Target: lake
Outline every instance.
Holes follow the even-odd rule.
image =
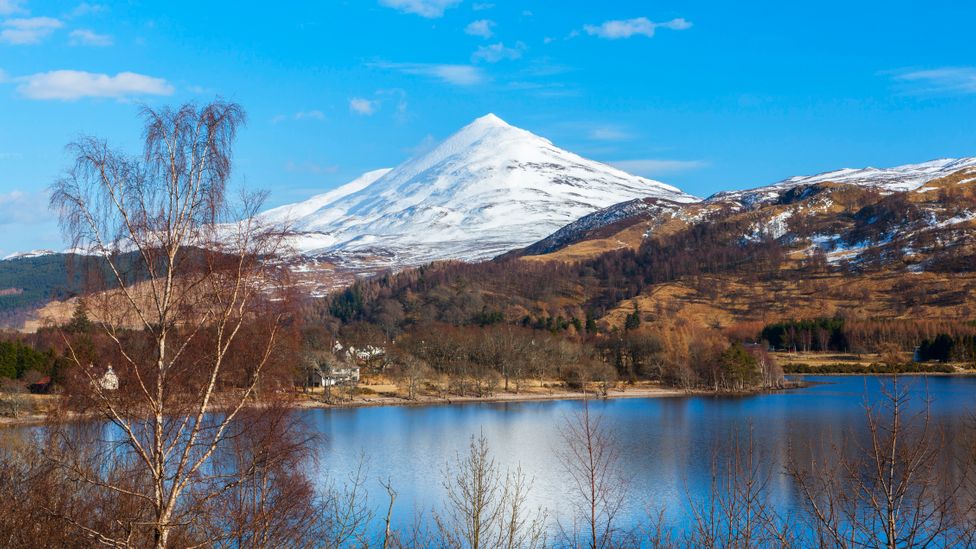
[[[750,430],[759,454],[770,467],[769,496],[781,512],[796,508],[797,496],[791,479],[782,472],[791,448],[820,447],[823,441],[849,430],[859,437],[865,434],[864,403],[877,403],[886,377],[840,376],[809,376],[812,386],[776,393],[734,397],[703,396],[620,399],[590,402],[592,412],[600,413],[614,430],[620,451],[619,467],[629,484],[627,519],[635,522],[650,507],[664,510],[670,523],[687,526],[689,499],[706,498],[711,484],[714,455],[728,445],[734,432],[748,438]],[[568,510],[566,474],[556,456],[563,444],[559,426],[584,404],[580,401],[544,401],[517,403],[471,403],[433,406],[303,410],[300,417],[321,436],[316,449],[322,479],[330,476],[341,482],[355,470],[362,455],[368,461],[370,494],[378,508],[385,506],[385,494],[378,481],[389,477],[398,492],[393,521],[402,528],[410,525],[419,511],[429,515],[445,495],[441,485],[446,465],[467,448],[470,438],[484,432],[498,463],[507,468],[521,467],[533,480],[531,503],[547,508],[553,517],[565,516]],[[976,378],[953,376],[902,376],[902,384],[910,384],[911,403],[918,411],[928,399],[934,420],[951,429],[969,422],[976,403]]]

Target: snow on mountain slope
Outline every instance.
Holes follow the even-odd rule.
[[[335,189],[312,197],[300,203],[286,205],[269,210],[262,214],[263,219],[268,222],[279,223],[284,223],[304,217],[315,212],[333,202],[361,190],[389,172],[390,168],[368,171],[356,179]]]
[[[295,234],[290,244],[305,256],[327,256],[348,264],[384,262],[392,266],[414,265],[440,259],[482,260],[536,242],[565,225],[599,209],[638,197],[656,197],[687,204],[699,199],[659,182],[634,176],[613,167],[572,154],[527,131],[511,126],[490,113],[469,124],[427,153],[386,172],[372,172],[339,189],[298,204],[280,207],[263,214],[268,220],[287,223]]]
[[[771,185],[740,191],[723,191],[711,196],[708,200],[727,199],[737,200],[747,205],[751,205],[777,199],[783,190],[799,186],[828,182],[851,184],[879,188],[890,191],[913,191],[923,186],[928,182],[968,168],[976,167],[976,157],[955,159],[939,159],[917,164],[911,164],[889,168],[873,168],[853,169],[849,168],[808,176],[795,176]]]
[[[44,256],[57,254],[58,252],[48,249],[38,249],[27,252],[19,252],[8,255],[2,258],[3,261],[14,259],[35,258]]]

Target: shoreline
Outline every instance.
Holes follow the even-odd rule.
[[[422,395],[415,399],[389,395],[359,396],[331,402],[315,399],[306,394],[298,393],[289,407],[295,410],[334,409],[349,409],[379,407],[409,407],[444,406],[464,404],[542,402],[592,399],[597,400],[707,396],[722,397],[743,397],[799,389],[809,385],[800,381],[793,381],[783,388],[758,390],[717,392],[705,390],[689,390],[646,383],[640,386],[621,389],[612,389],[604,396],[594,392],[586,392],[561,389],[548,392],[497,393],[490,396],[462,396],[443,397],[431,395]],[[40,426],[50,423],[51,414],[33,413],[17,417],[0,417],[0,432],[5,428]],[[84,414],[70,413],[65,419],[72,422],[96,418],[98,414]]]
[[[543,402],[581,400],[586,399],[604,400],[619,399],[693,397],[709,396],[719,398],[746,397],[783,392],[806,388],[824,382],[812,380],[788,379],[792,377],[862,376],[871,377],[914,376],[976,377],[976,371],[962,372],[927,372],[892,374],[884,373],[818,373],[788,374],[787,385],[780,388],[738,391],[724,391],[718,392],[699,389],[681,389],[645,382],[639,386],[609,390],[606,396],[593,392],[574,391],[563,389],[541,392],[528,391],[520,393],[502,392],[487,396],[457,396],[445,397],[430,395],[422,395],[414,399],[390,395],[355,396],[331,402],[317,399],[307,394],[297,393],[293,402],[289,403],[289,407],[296,410],[333,409],[341,410],[358,408],[446,406],[462,404]],[[0,417],[0,428],[41,426],[50,423],[50,414],[34,413],[17,417]],[[67,419],[72,422],[81,421],[94,418],[96,414],[89,415],[71,413]]]
[[[330,402],[308,398],[298,400],[293,407],[297,409],[347,409],[377,407],[411,407],[438,406],[477,403],[510,403],[592,399],[599,400],[630,398],[660,398],[686,396],[696,396],[696,392],[660,386],[662,387],[639,387],[622,390],[618,389],[608,391],[606,396],[591,392],[560,390],[547,393],[530,392],[516,393],[497,393],[490,396],[456,396],[444,397],[423,395],[411,400],[405,397],[380,395],[367,397],[355,397],[345,400]]]
[[[480,403],[512,403],[581,400],[587,399],[600,400],[608,400],[634,398],[663,398],[704,396],[721,397],[744,397],[775,393],[805,388],[811,384],[796,380],[790,380],[786,386],[780,388],[737,391],[713,391],[698,389],[689,390],[656,385],[609,390],[606,397],[597,393],[565,390],[560,390],[547,393],[528,392],[522,393],[500,393],[490,396],[441,397],[425,395],[412,400],[404,397],[392,396],[358,397],[343,401],[327,402],[320,400],[305,399],[296,403],[295,409],[348,409],[378,407],[412,407],[435,406]]]

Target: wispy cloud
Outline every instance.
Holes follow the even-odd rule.
[[[464,32],[469,35],[482,37],[487,39],[493,36],[493,27],[496,25],[494,21],[487,19],[480,19],[482,20],[477,20],[470,23],[466,26]]]
[[[15,190],[7,193],[0,193],[0,225],[9,224],[14,224],[18,225],[43,223],[49,221],[51,217],[48,208],[48,195],[43,192],[28,192]]]
[[[107,11],[107,6],[100,4],[95,4],[86,2],[82,2],[70,12],[71,17],[79,17],[101,13]]]
[[[976,94],[976,67],[941,67],[932,69],[916,70],[904,70],[891,73],[894,80],[903,84],[907,93],[919,95],[936,94]]]
[[[63,23],[58,19],[47,17],[32,17],[28,18],[16,18],[4,20],[0,27],[0,42],[17,45],[26,45],[37,44],[41,42],[57,29],[63,27]]]
[[[393,8],[405,13],[409,13],[419,15],[426,18],[438,18],[443,16],[446,9],[454,7],[460,3],[460,0],[380,0],[381,5]]]
[[[271,120],[274,125],[287,120],[301,121],[306,120],[323,121],[327,120],[325,114],[320,110],[309,110],[307,111],[300,111],[290,114],[281,114],[277,115]]]
[[[71,70],[57,70],[12,79],[18,83],[17,90],[22,97],[39,100],[63,100],[70,101],[85,98],[109,98],[124,100],[135,96],[156,95],[167,96],[174,93],[174,87],[164,79],[130,72],[123,72],[113,75]]]
[[[495,7],[495,3],[480,2],[482,3],[476,3],[472,4],[472,10],[477,11],[482,11],[491,9]]]
[[[100,34],[88,29],[77,29],[70,32],[69,36],[71,45],[78,46],[85,46],[106,47],[113,45],[113,39],[110,35]]]
[[[407,74],[425,76],[437,79],[450,84],[462,86],[470,86],[480,84],[486,80],[484,73],[477,67],[470,65],[413,63],[401,63],[377,62],[370,65],[379,68],[398,71]]]
[[[608,126],[592,128],[589,135],[592,139],[604,141],[621,141],[631,139],[632,135],[624,130],[614,127]]]
[[[623,20],[610,20],[598,25],[585,25],[584,30],[588,35],[609,39],[621,39],[639,35],[640,36],[653,37],[658,27],[672,30],[685,30],[691,27],[692,23],[682,18],[678,18],[665,22],[660,23],[652,21],[645,17]]]
[[[23,7],[24,1],[22,0],[0,0],[0,15],[14,15],[27,13],[27,10]]]
[[[349,99],[349,107],[351,112],[362,115],[369,116],[375,113],[379,105],[378,101],[357,97]]]
[[[629,160],[624,160],[608,162],[609,164],[627,172],[639,175],[652,177],[664,174],[687,171],[703,168],[709,164],[705,161],[699,160],[650,159],[633,159]]]
[[[472,61],[485,61],[491,63],[496,63],[503,60],[512,60],[521,58],[526,46],[523,42],[517,42],[514,47],[508,47],[500,42],[495,44],[484,46],[480,46],[472,55]]]
[[[578,88],[559,82],[542,82],[532,81],[517,80],[506,83],[503,89],[510,91],[530,94],[539,97],[553,98],[562,97],[577,97],[582,95],[582,91]]]

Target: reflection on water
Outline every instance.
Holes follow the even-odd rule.
[[[782,473],[791,445],[796,452],[852,429],[858,436],[865,433],[864,404],[877,401],[884,378],[849,376],[807,378],[817,385],[794,391],[744,397],[687,397],[598,401],[590,403],[614,427],[619,444],[621,470],[630,484],[629,517],[641,516],[650,505],[665,510],[672,523],[685,522],[688,499],[707,496],[713,473],[713,456],[729,443],[734,432],[746,438],[750,429],[760,456],[771,468],[769,488],[772,500],[781,511],[793,508],[796,497],[791,480]],[[445,464],[466,448],[471,436],[483,432],[502,467],[520,466],[534,481],[531,500],[557,516],[568,512],[566,479],[556,455],[562,443],[559,428],[565,417],[582,407],[580,400],[518,403],[480,403],[419,407],[395,407],[301,411],[303,419],[322,436],[317,451],[321,477],[331,476],[341,481],[354,471],[362,455],[368,460],[371,492],[378,507],[383,504],[378,479],[391,478],[398,493],[394,519],[402,528],[411,524],[417,512],[426,513],[444,497],[441,482]],[[949,430],[971,420],[976,392],[976,377],[902,377],[911,384],[912,404],[920,409],[928,398],[934,420]]]

